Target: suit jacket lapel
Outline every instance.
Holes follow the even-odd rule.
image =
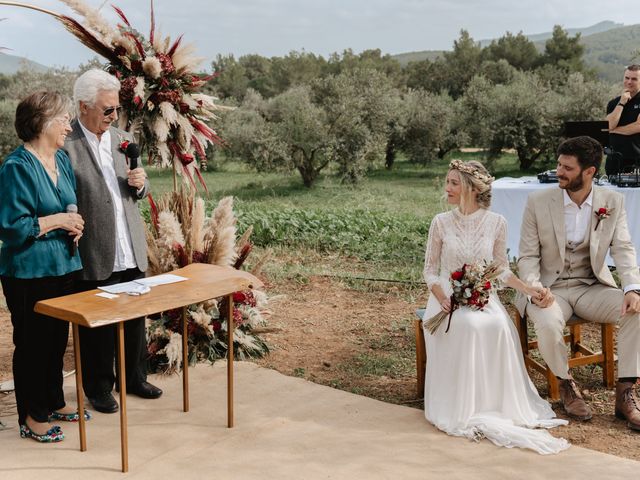
[[[601,200],[601,196],[598,188],[594,185],[593,190],[592,205],[590,219],[589,228],[590,258],[593,266],[599,246],[600,236],[599,231],[595,230],[596,226],[595,211],[605,205],[600,205]],[[598,225],[599,230],[604,228],[604,225]]]
[[[109,131],[110,131],[111,141],[111,148],[112,156],[114,164],[114,169],[118,177],[127,177],[126,172],[127,167],[126,162],[126,158],[124,154],[120,149],[121,138],[116,130],[112,126]]]
[[[90,159],[94,167],[101,177],[103,175],[102,169],[99,161],[95,157],[86,137],[79,123],[79,120],[75,119],[72,125],[73,136],[73,140],[81,145]]]
[[[566,237],[565,226],[564,211],[563,192],[559,187],[555,194],[551,197],[551,201],[549,203],[550,216],[558,245],[561,260],[564,264],[564,260],[566,245]]]

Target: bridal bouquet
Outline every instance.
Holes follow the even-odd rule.
[[[482,310],[487,303],[496,278],[498,277],[501,271],[500,267],[494,262],[490,264],[484,262],[480,263],[465,264],[459,269],[452,272],[450,276],[451,285],[453,292],[450,298],[451,302],[451,308],[449,312],[441,311],[426,321],[425,326],[430,333],[433,335],[448,316],[448,323],[445,332],[446,334],[449,330],[452,314],[458,308],[462,306],[466,306],[476,310]]]

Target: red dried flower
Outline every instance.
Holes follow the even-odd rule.
[[[135,95],[134,90],[137,85],[137,78],[133,76],[128,77],[121,81],[120,100],[122,104],[132,103]]]
[[[182,96],[180,92],[173,90],[163,90],[158,92],[153,95],[154,99],[154,103],[158,104],[164,101],[174,104],[178,104],[182,98]]]
[[[175,67],[170,56],[166,54],[162,53],[157,53],[156,56],[158,59],[162,68],[164,74],[170,74],[175,72]]]
[[[458,271],[454,271],[451,275],[451,278],[454,280],[459,281],[462,279],[464,274],[462,270],[456,270]]]
[[[243,315],[242,317],[242,313],[238,308],[234,309],[233,318],[234,324],[237,326],[241,326],[244,322]]]
[[[199,251],[194,251],[192,254],[192,263],[207,263],[207,259],[204,253]]]
[[[245,291],[239,291],[233,293],[233,299],[234,303],[239,304],[243,304],[248,305],[252,307],[256,307],[256,301],[255,296],[251,290],[247,290]]]

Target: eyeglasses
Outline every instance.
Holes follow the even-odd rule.
[[[115,107],[108,107],[103,110],[103,115],[106,117],[111,115],[114,111],[118,113],[120,113],[122,107],[121,106],[117,106]]]

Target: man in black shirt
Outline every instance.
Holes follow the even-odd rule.
[[[607,120],[609,124],[609,146],[614,153],[609,155],[606,166],[607,175],[632,170],[634,166],[640,162],[640,123],[639,119],[640,107],[640,65],[635,64],[627,67],[624,73],[622,94],[609,102],[607,106]]]

